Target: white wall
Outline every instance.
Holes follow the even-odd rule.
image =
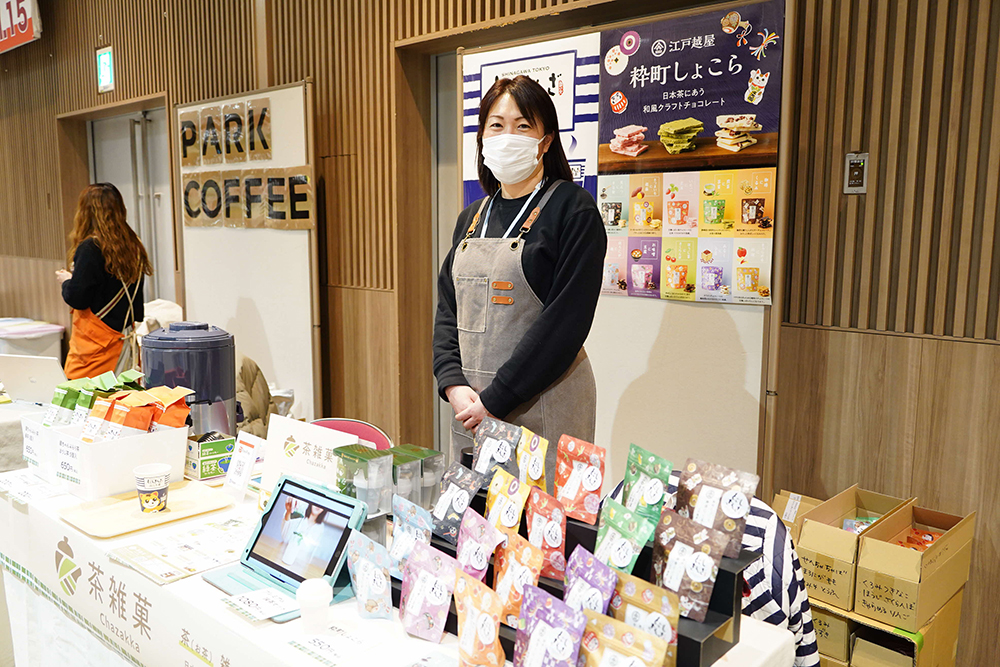
[[[764,309],[760,307],[687,303],[638,298],[601,296],[593,326],[585,346],[594,369],[598,390],[596,442],[608,448],[609,458],[605,489],[608,493],[623,476],[630,442],[667,457],[677,468],[689,457],[696,457],[750,471],[756,471]]]

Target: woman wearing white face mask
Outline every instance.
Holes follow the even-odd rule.
[[[560,141],[556,111],[547,91],[528,77],[498,80],[482,98],[477,139],[479,179],[488,196],[466,208],[458,218],[452,249],[444,261],[439,278],[439,297],[434,336],[434,369],[442,397],[449,401],[456,415],[451,430],[453,453],[472,444],[471,434],[486,415],[525,426],[550,441],[546,463],[549,492],[554,478],[556,441],[563,433],[593,442],[597,392],[590,363],[582,346],[591,326],[597,302],[607,241],[600,215],[591,194],[573,183],[571,171]]]

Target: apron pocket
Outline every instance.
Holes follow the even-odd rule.
[[[488,277],[468,277],[456,276],[454,279],[456,291],[457,319],[457,328],[463,331],[475,333],[484,333],[486,329],[486,324],[488,293]]]

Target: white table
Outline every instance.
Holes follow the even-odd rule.
[[[109,560],[105,554],[111,549],[136,541],[136,536],[177,529],[178,523],[107,540],[92,539],[57,517],[59,509],[81,502],[72,496],[62,495],[24,503],[0,493],[0,557],[6,569],[4,576],[17,667],[49,667],[56,665],[123,667],[130,664],[194,667],[231,667],[257,665],[324,665],[289,643],[304,640],[301,622],[251,624],[227,608],[222,601],[225,595],[197,575],[160,587],[139,573]],[[359,617],[353,600],[329,608],[330,631],[325,638],[344,651],[343,663],[407,667],[429,657],[445,658],[446,664],[457,664],[457,639],[448,634],[440,646],[407,636],[398,620],[364,620]],[[794,654],[793,636],[787,631],[746,617],[742,618],[741,641],[717,665],[748,667],[791,667]],[[60,586],[54,561],[57,545],[66,539],[82,572],[71,595]],[[128,603],[124,621],[109,605],[110,576],[119,587],[124,584]],[[150,601],[148,636],[136,627],[136,593]],[[254,511],[254,503],[248,501],[239,507],[205,516],[217,519]],[[99,604],[90,582],[94,566],[101,567],[102,600]],[[185,639],[209,650],[212,662],[201,660],[182,643]]]
[[[0,405],[0,472],[17,469],[25,467],[22,457],[22,448],[23,442],[21,426],[21,415],[43,412],[45,408],[32,403],[15,402]]]

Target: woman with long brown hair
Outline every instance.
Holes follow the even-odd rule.
[[[596,383],[583,345],[591,326],[598,299],[607,239],[596,203],[587,191],[576,185],[561,142],[556,108],[545,90],[531,78],[520,76],[496,81],[484,95],[480,107],[477,140],[479,181],[488,196],[468,207],[458,217],[451,250],[443,263],[438,282],[439,299],[434,334],[434,369],[441,396],[449,401],[455,413],[451,431],[453,452],[473,443],[469,437],[488,414],[525,427],[550,440],[545,469],[555,471],[556,441],[564,434],[593,441],[596,415]],[[550,493],[554,473],[547,476]]]
[[[152,267],[141,241],[127,223],[125,206],[121,194],[110,182],[88,185],[80,195],[66,259],[73,271],[60,270],[55,273],[61,286],[63,299],[73,309],[72,330],[65,370],[68,378],[94,377],[115,368],[122,350],[124,340],[136,323],[144,318],[142,289],[145,275],[152,275]]]

